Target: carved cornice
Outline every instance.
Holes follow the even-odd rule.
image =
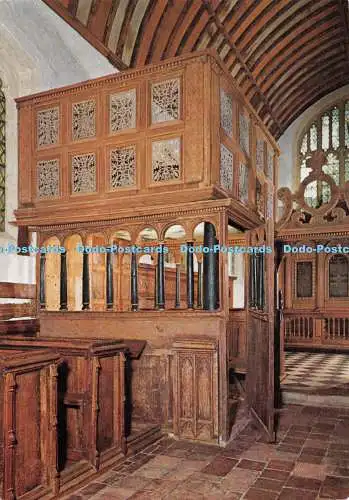
[[[210,214],[216,214],[225,212],[231,201],[229,198],[222,200],[215,200],[197,203],[191,203],[184,206],[175,205],[166,207],[151,207],[141,210],[145,213],[133,214],[135,212],[142,212],[136,209],[129,215],[123,214],[118,217],[114,217],[111,219],[104,219],[93,221],[80,221],[65,223],[34,225],[29,225],[30,231],[57,231],[64,230],[96,227],[100,229],[120,224],[129,223],[139,223],[146,222],[150,223],[155,221],[164,220],[177,220],[183,217],[199,217],[203,218]],[[130,210],[125,211],[130,213]]]

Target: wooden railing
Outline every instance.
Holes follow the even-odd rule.
[[[338,312],[311,312],[307,313],[303,311],[284,312],[284,337],[286,346],[302,346],[306,347],[333,346],[338,346],[349,349],[349,313]]]

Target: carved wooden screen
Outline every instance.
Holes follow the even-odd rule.
[[[347,257],[340,255],[335,255],[330,258],[329,263],[329,297],[349,297],[349,265]]]
[[[249,278],[249,303],[247,319],[247,344],[248,348],[247,361],[247,399],[252,414],[266,432],[271,441],[274,435],[274,326],[274,257],[272,253],[258,253],[250,255]],[[264,246],[274,248],[274,241],[273,224],[269,219],[266,224],[255,230],[249,231],[247,235],[250,246],[259,247]]]
[[[0,79],[0,231],[5,231],[5,173],[6,151],[6,136],[5,132],[6,126],[6,108],[5,97],[4,93],[2,89],[2,83]]]

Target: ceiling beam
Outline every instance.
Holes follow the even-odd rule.
[[[112,52],[95,36],[83,24],[70,14],[66,8],[62,6],[61,2],[57,0],[41,0],[58,14],[58,15],[78,32],[84,38],[98,51],[107,58],[109,62],[113,65],[119,70],[123,70],[129,67],[117,56]]]

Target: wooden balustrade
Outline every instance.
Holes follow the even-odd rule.
[[[310,347],[333,347],[337,346],[349,350],[349,315],[342,312],[311,312],[309,313],[293,311],[291,312],[285,312],[284,331],[285,347],[297,346]]]

